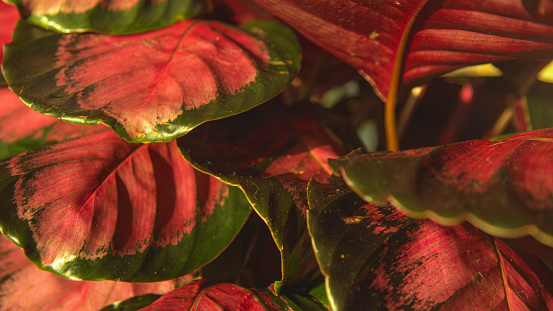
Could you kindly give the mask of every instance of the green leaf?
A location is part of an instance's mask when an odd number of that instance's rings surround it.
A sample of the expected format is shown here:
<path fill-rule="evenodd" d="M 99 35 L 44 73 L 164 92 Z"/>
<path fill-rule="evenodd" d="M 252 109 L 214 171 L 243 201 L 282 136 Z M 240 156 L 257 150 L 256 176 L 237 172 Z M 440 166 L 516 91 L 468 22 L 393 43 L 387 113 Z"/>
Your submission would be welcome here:
<path fill-rule="evenodd" d="M 135 0 L 130 1 L 124 0 L 109 0 L 105 1 L 95 0 L 84 0 L 52 1 L 48 2 L 37 0 L 9 0 L 7 1 L 17 5 L 28 21 L 40 27 L 64 33 L 94 31 L 115 34 L 124 34 L 135 33 L 171 25 L 178 21 L 191 18 L 199 14 L 207 8 L 206 1 L 200 0 L 169 0 L 157 1 Z"/>
<path fill-rule="evenodd" d="M 517 237 L 531 235 L 546 245 L 553 246 L 553 200 L 553 183 L 551 177 L 551 155 L 553 151 L 553 129 L 545 129 L 537 131 L 524 133 L 499 142 L 474 140 L 443 146 L 410 150 L 397 153 L 371 153 L 367 154 L 353 153 L 343 159 L 333 160 L 331 164 L 335 172 L 341 174 L 351 188 L 368 202 L 383 203 L 390 202 L 410 215 L 416 217 L 428 217 L 442 225 L 456 225 L 466 220 L 487 233 L 501 237 Z"/>
<path fill-rule="evenodd" d="M 40 268 L 71 279 L 149 282 L 169 279 L 189 273 L 208 263 L 227 247 L 244 223 L 251 211 L 241 190 L 195 170 L 181 157 L 175 142 L 155 144 L 129 144 L 107 130 L 21 154 L 0 162 L 0 230 L 20 247 L 26 249 L 26 255 Z"/>
<path fill-rule="evenodd" d="M 307 196 L 306 189 L 308 180 L 312 178 L 322 181 L 331 175 L 326 159 L 336 157 L 345 151 L 337 137 L 329 134 L 334 129 L 343 130 L 347 129 L 346 123 L 330 124 L 332 119 L 328 114 L 321 110 L 305 106 L 290 108 L 279 107 L 276 102 L 271 102 L 246 113 L 230 118 L 206 124 L 196 129 L 189 134 L 178 139 L 177 143 L 182 153 L 197 169 L 215 176 L 242 189 L 256 211 L 266 222 L 281 253 L 283 278 L 274 288 L 278 291 L 282 283 L 293 282 L 293 277 L 302 278 L 301 274 L 308 273 L 316 268 L 316 264 L 307 260 L 312 253 L 309 236 L 306 229 L 305 214 L 307 207 Z"/>
<path fill-rule="evenodd" d="M 408 218 L 391 206 L 378 206 L 365 202 L 349 189 L 340 186 L 319 184 L 313 180 L 308 187 L 310 208 L 307 217 L 314 248 L 322 272 L 326 278 L 327 293 L 333 310 L 506 310 L 553 310 L 553 297 L 548 293 L 532 270 L 528 268 L 520 258 L 499 239 L 488 236 L 468 224 L 452 227 L 444 227 L 427 220 L 416 220 Z"/>
<path fill-rule="evenodd" d="M 15 31 L 13 42 L 6 46 L 3 68 L 9 87 L 34 110 L 72 123 L 94 125 L 103 123 L 113 128 L 118 135 L 130 142 L 155 142 L 170 141 L 187 133 L 195 127 L 205 122 L 237 114 L 255 107 L 280 93 L 296 75 L 299 68 L 301 54 L 299 45 L 294 34 L 290 29 L 275 21 L 251 22 L 239 28 L 214 21 L 189 20 L 163 29 L 133 36 L 114 36 L 99 34 L 60 34 L 40 29 L 20 21 Z"/>

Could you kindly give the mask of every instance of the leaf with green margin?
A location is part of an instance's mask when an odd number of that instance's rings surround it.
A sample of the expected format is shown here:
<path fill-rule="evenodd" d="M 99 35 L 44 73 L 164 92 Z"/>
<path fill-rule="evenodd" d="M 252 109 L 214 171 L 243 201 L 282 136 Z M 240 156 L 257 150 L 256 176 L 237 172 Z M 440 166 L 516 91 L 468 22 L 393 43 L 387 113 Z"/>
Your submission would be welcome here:
<path fill-rule="evenodd" d="M 331 165 L 336 173 L 341 174 L 351 188 L 368 202 L 382 203 L 388 201 L 413 217 L 428 217 L 442 225 L 454 225 L 466 220 L 489 234 L 501 237 L 517 237 L 531 235 L 546 245 L 553 246 L 553 200 L 553 180 L 548 172 L 552 170 L 551 154 L 553 153 L 553 129 L 546 129 L 517 135 L 505 140 L 496 142 L 476 140 L 429 148 L 414 149 L 396 153 L 371 153 L 363 155 L 358 152 L 350 154 L 345 158 L 331 161 Z"/>
<path fill-rule="evenodd" d="M 326 277 L 327 291 L 333 310 L 553 310 L 553 298 L 544 288 L 535 274 L 500 240 L 487 235 L 468 224 L 452 227 L 444 227 L 427 220 L 415 220 L 407 217 L 392 206 L 378 206 L 365 202 L 349 189 L 333 185 L 325 185 L 312 181 L 308 186 L 310 208 L 307 217 L 314 248 L 321 270 Z"/>
<path fill-rule="evenodd" d="M 264 21 L 248 23 L 239 28 L 214 21 L 189 20 L 163 29 L 133 36 L 114 36 L 99 34 L 61 34 L 39 29 L 20 20 L 14 34 L 14 41 L 6 47 L 3 67 L 8 86 L 36 111 L 73 123 L 94 125 L 103 123 L 113 128 L 118 135 L 130 142 L 153 142 L 170 141 L 185 134 L 195 127 L 207 121 L 228 117 L 250 109 L 270 99 L 282 91 L 295 76 L 299 68 L 301 55 L 299 45 L 293 32 L 285 26 L 275 21 Z"/>
<path fill-rule="evenodd" d="M 1 1 L 0 2 L 0 64 L 3 59 L 3 45 L 12 41 L 12 32 L 15 27 L 16 23 L 19 18 L 19 15 L 16 8 Z M 0 72 L 0 86 L 3 86 L 7 84 L 6 80 Z"/>
<path fill-rule="evenodd" d="M 310 267 L 301 267 L 305 264 L 312 264 L 307 259 L 312 253 L 309 236 L 306 229 L 305 214 L 307 207 L 307 196 L 306 189 L 308 180 L 312 178 L 322 181 L 332 174 L 327 164 L 327 158 L 333 158 L 344 153 L 343 141 L 338 141 L 336 137 L 348 137 L 338 131 L 346 131 L 348 125 L 340 119 L 332 119 L 329 113 L 312 106 L 302 106 L 287 108 L 280 106 L 277 101 L 272 101 L 248 112 L 229 118 L 205 124 L 177 140 L 181 152 L 197 169 L 215 176 L 242 189 L 256 211 L 266 222 L 281 253 L 283 278 L 274 288 L 278 291 L 283 283 L 292 282 L 296 272 L 308 273 Z M 313 260 L 311 269 L 317 269 Z M 328 133 L 333 131 L 337 136 Z"/>
<path fill-rule="evenodd" d="M 245 222 L 251 210 L 240 190 L 195 170 L 181 156 L 175 142 L 154 144 L 129 144 L 107 129 L 105 131 L 70 140 L 0 161 L 0 230 L 19 246 L 25 249 L 28 257 L 40 268 L 71 279 L 96 280 L 116 280 L 137 282 L 166 280 L 192 272 L 210 261 L 226 248 Z"/>
<path fill-rule="evenodd" d="M 192 276 L 188 275 L 173 280 L 154 283 L 135 283 L 113 282 L 109 281 L 101 282 L 77 281 L 65 279 L 48 272 L 40 270 L 26 258 L 23 250 L 19 248 L 7 238 L 0 234 L 0 305 L 2 310 L 48 310 L 52 311 L 59 310 L 97 310 L 109 304 L 132 297 L 136 295 L 153 294 L 162 295 L 183 285 L 191 280 Z"/>
<path fill-rule="evenodd" d="M 134 311 L 139 310 L 146 307 L 150 305 L 161 297 L 161 295 L 151 294 L 144 294 L 146 295 L 136 296 L 128 299 L 124 301 L 116 302 L 112 304 L 101 309 L 100 311 Z"/>
<path fill-rule="evenodd" d="M 311 311 L 328 310 L 324 306 L 312 298 L 304 297 L 297 295 L 274 295 L 270 289 L 266 288 L 255 288 L 249 289 L 230 283 L 215 283 L 206 279 L 193 281 L 180 288 L 168 293 L 148 307 L 144 308 L 143 311 L 154 310 L 219 310 L 223 311 L 248 310 L 280 311 L 281 310 L 307 310 Z"/>
<path fill-rule="evenodd" d="M 203 0 L 157 0 L 153 1 L 139 0 L 65 0 L 61 1 L 19 0 L 6 0 L 17 5 L 28 21 L 40 27 L 64 33 L 75 32 L 86 32 L 91 31 L 115 34 L 124 34 L 135 33 L 168 26 L 182 20 L 188 19 L 198 15 L 207 9 L 207 3 Z"/>
<path fill-rule="evenodd" d="M 12 92 L 6 87 L 0 87 L 0 104 L 2 108 L 0 111 L 0 158 L 4 158 L 59 142 L 95 132 L 104 130 L 105 127 L 80 126 L 67 123 L 48 116 L 43 115 L 34 111 L 28 107 Z"/>

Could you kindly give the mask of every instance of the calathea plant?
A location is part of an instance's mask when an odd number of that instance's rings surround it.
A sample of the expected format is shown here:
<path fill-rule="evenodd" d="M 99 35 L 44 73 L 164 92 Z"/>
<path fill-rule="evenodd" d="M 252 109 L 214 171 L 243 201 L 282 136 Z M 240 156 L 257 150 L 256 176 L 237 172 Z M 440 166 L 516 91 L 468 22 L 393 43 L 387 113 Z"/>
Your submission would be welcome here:
<path fill-rule="evenodd" d="M 400 0 L 386 1 L 259 0 L 61 1 L 11 0 L 0 3 L 0 41 L 3 45 L 0 126 L 0 310 L 340 310 L 553 310 L 553 271 L 553 112 L 547 64 L 553 57 L 553 2 L 549 0 Z"/>

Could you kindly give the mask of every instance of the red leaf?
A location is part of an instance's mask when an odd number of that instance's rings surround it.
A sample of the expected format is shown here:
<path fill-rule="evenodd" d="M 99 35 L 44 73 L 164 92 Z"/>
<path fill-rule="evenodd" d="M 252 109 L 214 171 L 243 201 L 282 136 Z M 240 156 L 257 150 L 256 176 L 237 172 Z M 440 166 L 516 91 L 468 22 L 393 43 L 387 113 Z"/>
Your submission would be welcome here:
<path fill-rule="evenodd" d="M 309 186 L 309 203 L 308 222 L 316 255 L 322 271 L 326 278 L 327 292 L 335 310 L 438 310 L 553 310 L 553 298 L 543 286 L 537 277 L 514 252 L 498 239 L 489 236 L 467 224 L 453 227 L 444 227 L 427 220 L 411 220 L 391 206 L 378 206 L 364 202 L 352 192 L 332 186 L 325 186 L 312 182 Z"/>
<path fill-rule="evenodd" d="M 373 85 L 381 98 L 386 98 L 390 85 L 394 68 L 399 67 L 405 53 L 403 81 L 408 84 L 418 83 L 431 77 L 458 68 L 475 64 L 500 61 L 515 58 L 553 58 L 553 44 L 550 38 L 553 33 L 553 22 L 551 1 L 530 2 L 518 0 L 486 0 L 482 1 L 452 0 L 440 1 L 434 0 L 369 1 L 342 0 L 338 1 L 302 0 L 254 0 L 334 55 L 360 70 Z M 400 43 L 403 36 L 410 39 L 404 47 Z"/>
<path fill-rule="evenodd" d="M 3 60 L 3 45 L 12 41 L 12 32 L 15 27 L 17 21 L 19 17 L 16 7 L 0 1 L 0 64 Z M 5 82 L 1 76 L 0 78 L 0 83 Z"/>
<path fill-rule="evenodd" d="M 0 219 L 3 232 L 23 247 L 37 250 L 28 254 L 40 266 L 71 278 L 87 279 L 156 280 L 171 278 L 190 272 L 205 264 L 224 249 L 240 228 L 249 214 L 248 207 L 236 203 L 236 196 L 240 191 L 195 170 L 181 156 L 175 142 L 162 144 L 129 144 L 110 131 L 106 130 L 11 158 L 5 161 L 0 168 L 3 192 L 11 197 L 1 206 L 4 214 Z M 217 222 L 220 218 L 227 220 L 224 225 L 211 229 L 211 221 Z M 167 256 L 172 252 L 178 252 L 180 257 Z M 194 244 L 198 249 L 188 255 Z M 163 264 L 156 263 L 163 258 Z M 201 244 L 208 240 L 208 245 Z"/>
<path fill-rule="evenodd" d="M 409 213 L 418 216 L 428 217 L 442 224 L 451 225 L 467 220 L 488 233 L 504 237 L 518 237 L 530 234 L 548 246 L 553 246 L 552 210 L 553 182 L 550 172 L 553 168 L 551 157 L 553 150 L 553 129 L 525 133 L 502 141 L 468 141 L 445 146 L 418 149 L 395 153 L 352 154 L 341 160 L 333 160 L 333 170 L 340 172 L 351 187 L 366 200 L 370 202 L 383 202 L 389 200 Z"/>
<path fill-rule="evenodd" d="M 169 141 L 186 133 L 201 123 L 233 115 L 256 106 L 280 92 L 295 75 L 299 66 L 299 49 L 293 33 L 284 26 L 273 21 L 253 23 L 237 28 L 217 22 L 189 20 L 158 30 L 130 36 L 114 36 L 98 34 L 58 34 L 37 29 L 21 21 L 16 29 L 14 42 L 7 47 L 5 75 L 11 89 L 36 111 L 79 124 L 97 124 L 101 122 L 111 126 L 121 137 L 134 142 Z M 28 45 L 34 46 L 33 51 L 28 51 Z"/>
<path fill-rule="evenodd" d="M 139 283 L 74 281 L 62 278 L 51 273 L 37 269 L 25 256 L 24 252 L 4 236 L 0 236 L 0 285 L 0 303 L 2 309 L 23 310 L 97 310 L 109 304 L 135 296 L 150 293 L 162 295 L 180 286 L 192 277 L 188 276 L 179 279 L 154 283 Z"/>

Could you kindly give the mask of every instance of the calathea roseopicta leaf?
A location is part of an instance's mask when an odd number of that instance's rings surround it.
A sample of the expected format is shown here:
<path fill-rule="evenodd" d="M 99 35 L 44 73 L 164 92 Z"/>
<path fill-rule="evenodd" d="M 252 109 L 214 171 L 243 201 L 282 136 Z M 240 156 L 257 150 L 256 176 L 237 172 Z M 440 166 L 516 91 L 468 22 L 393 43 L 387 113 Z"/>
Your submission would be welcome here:
<path fill-rule="evenodd" d="M 85 134 L 103 130 L 103 127 L 80 126 L 71 124 L 40 114 L 26 106 L 17 96 L 6 87 L 0 87 L 0 104 L 2 108 L 0 111 L 0 158 L 4 158 L 10 156 L 65 140 L 78 137 Z"/>
<path fill-rule="evenodd" d="M 275 287 L 277 292 L 282 284 L 292 280 L 297 271 L 306 272 L 310 269 L 301 268 L 312 253 L 305 221 L 305 213 L 307 209 L 306 188 L 309 179 L 314 178 L 321 182 L 331 175 L 326 159 L 336 157 L 344 152 L 343 144 L 326 130 L 347 128 L 345 122 L 333 127 L 323 123 L 331 119 L 322 115 L 322 111 L 311 107 L 284 108 L 274 102 L 270 102 L 243 114 L 215 122 L 207 123 L 197 128 L 189 134 L 178 139 L 177 143 L 182 153 L 196 168 L 242 188 L 255 210 L 266 222 L 281 253 L 283 278 Z"/>
<path fill-rule="evenodd" d="M 57 310 L 61 311 L 70 310 L 98 310 L 106 305 L 138 295 L 154 294 L 161 295 L 180 287 L 190 281 L 192 276 L 188 275 L 181 278 L 161 282 L 149 283 L 130 283 L 106 281 L 102 282 L 78 281 L 65 279 L 48 272 L 41 271 L 26 258 L 23 250 L 19 248 L 7 238 L 0 235 L 0 304 L 3 310 Z"/>
<path fill-rule="evenodd" d="M 384 203 L 388 201 L 412 215 L 419 217 L 428 217 L 444 225 L 454 225 L 466 220 L 481 229 L 491 234 L 502 237 L 516 237 L 531 235 L 543 243 L 553 247 L 553 206 L 552 201 L 553 187 L 551 155 L 553 151 L 553 129 L 546 129 L 537 131 L 524 133 L 502 141 L 469 141 L 443 146 L 410 150 L 397 153 L 376 153 L 362 154 L 355 152 L 345 158 L 331 161 L 335 173 L 341 174 L 351 188 L 368 202 Z"/>
<path fill-rule="evenodd" d="M 93 125 L 103 123 L 113 128 L 118 135 L 130 142 L 152 142 L 171 141 L 202 123 L 240 113 L 256 106 L 278 94 L 295 77 L 300 61 L 299 45 L 292 31 L 276 21 L 249 22 L 239 28 L 214 21 L 188 20 L 163 29 L 130 36 L 114 36 L 99 34 L 61 34 L 39 29 L 20 20 L 14 32 L 14 41 L 7 46 L 3 64 L 4 74 L 10 88 L 34 110 L 72 123 Z"/>
<path fill-rule="evenodd" d="M 109 130 L 102 131 L 18 155 L 0 162 L 0 228 L 5 235 L 26 251 L 26 255 L 40 268 L 68 278 L 88 280 L 155 281 L 166 280 L 189 273 L 211 261 L 231 242 L 249 215 L 250 209 L 240 189 L 228 185 L 212 177 L 197 171 L 182 158 L 175 142 L 154 144 L 129 144 Z"/>
<path fill-rule="evenodd" d="M 428 220 L 417 220 L 408 218 L 391 205 L 378 206 L 364 201 L 349 189 L 329 184 L 325 185 L 313 181 L 308 186 L 309 198 L 308 225 L 317 259 L 326 278 L 327 293 L 333 310 L 553 310 L 553 298 L 536 276 L 515 253 L 500 240 L 489 236 L 468 224 L 451 227 L 444 227 Z"/>
<path fill-rule="evenodd" d="M 134 33 L 159 28 L 170 25 L 180 20 L 191 18 L 201 13 L 207 6 L 205 0 L 171 0 L 157 1 L 135 0 L 131 1 L 123 0 L 77 0 L 55 1 L 25 0 L 6 0 L 19 7 L 28 21 L 41 27 L 58 31 L 63 33 L 93 31 L 116 34 Z"/>
<path fill-rule="evenodd" d="M 392 80 L 401 78 L 404 83 L 411 85 L 448 71 L 470 65 L 493 62 L 516 58 L 553 58 L 553 43 L 550 38 L 553 31 L 553 11 L 549 1 L 521 1 L 487 0 L 483 1 L 445 0 L 358 1 L 350 0 L 321 1 L 317 0 L 254 0 L 258 3 L 328 51 L 357 69 L 373 84 L 377 93 L 383 98 L 387 97 Z"/>
<path fill-rule="evenodd" d="M 12 6 L 0 1 L 0 63 L 2 62 L 3 56 L 3 45 L 7 43 L 11 42 L 12 36 L 12 31 L 19 17 L 17 10 L 14 6 Z M 7 84 L 2 74 L 0 72 L 0 86 Z"/>
<path fill-rule="evenodd" d="M 297 295 L 275 295 L 272 291 L 267 288 L 257 288 L 249 289 L 230 283 L 215 283 L 203 278 L 203 280 L 193 281 L 180 288 L 173 291 L 163 296 L 151 305 L 143 309 L 144 311 L 155 310 L 206 310 L 223 311 L 246 310 L 266 310 L 270 311 L 289 310 L 310 310 L 314 311 L 321 310 L 328 310 L 322 304 L 311 298 Z"/>

